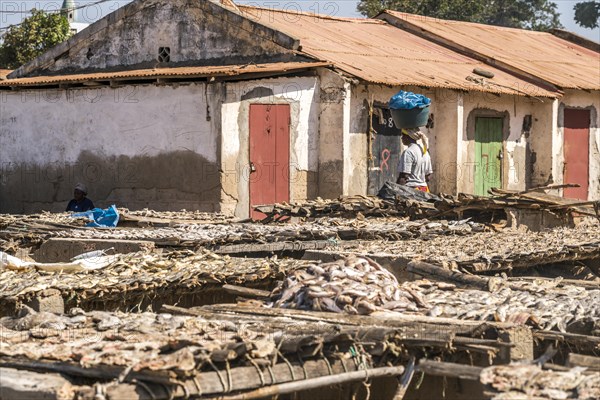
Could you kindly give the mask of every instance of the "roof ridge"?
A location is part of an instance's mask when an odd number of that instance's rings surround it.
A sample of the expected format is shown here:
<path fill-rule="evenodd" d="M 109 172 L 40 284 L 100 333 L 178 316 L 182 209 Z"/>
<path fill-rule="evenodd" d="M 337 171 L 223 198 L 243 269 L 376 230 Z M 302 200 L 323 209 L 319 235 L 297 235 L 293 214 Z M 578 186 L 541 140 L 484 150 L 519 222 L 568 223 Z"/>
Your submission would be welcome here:
<path fill-rule="evenodd" d="M 553 36 L 550 32 L 537 31 L 528 29 L 495 25 L 476 22 L 455 20 L 451 19 L 444 19 L 437 17 L 426 16 L 422 15 L 409 13 L 393 10 L 385 10 L 381 13 L 388 13 L 399 18 L 406 16 L 406 21 L 421 19 L 428 22 L 432 21 L 438 23 L 450 25 L 458 24 L 482 26 L 493 29 L 502 30 L 525 32 L 529 34 L 548 35 Z"/>
<path fill-rule="evenodd" d="M 271 12 L 308 16 L 320 19 L 333 20 L 337 21 L 359 23 L 388 24 L 384 21 L 371 18 L 357 17 L 341 17 L 330 15 L 321 14 L 313 12 L 298 10 L 289 10 L 285 9 L 271 8 L 247 5 L 237 4 L 237 5 L 243 15 L 243 9 L 247 9 L 262 10 Z"/>

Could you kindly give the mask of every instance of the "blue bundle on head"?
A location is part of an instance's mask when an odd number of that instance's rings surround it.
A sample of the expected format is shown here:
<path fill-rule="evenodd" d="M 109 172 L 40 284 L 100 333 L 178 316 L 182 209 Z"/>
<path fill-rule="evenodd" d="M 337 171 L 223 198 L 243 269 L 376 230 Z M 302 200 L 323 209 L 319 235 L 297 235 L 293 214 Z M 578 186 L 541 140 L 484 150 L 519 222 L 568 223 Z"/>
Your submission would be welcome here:
<path fill-rule="evenodd" d="M 429 117 L 429 108 L 431 100 L 425 96 L 410 92 L 400 91 L 390 99 L 389 105 L 392 117 L 397 128 L 401 129 L 422 127 L 426 125 Z"/>
<path fill-rule="evenodd" d="M 404 91 L 400 91 L 390 99 L 389 105 L 390 109 L 405 109 L 424 108 L 430 104 L 431 100 L 425 96 L 422 95 Z"/>

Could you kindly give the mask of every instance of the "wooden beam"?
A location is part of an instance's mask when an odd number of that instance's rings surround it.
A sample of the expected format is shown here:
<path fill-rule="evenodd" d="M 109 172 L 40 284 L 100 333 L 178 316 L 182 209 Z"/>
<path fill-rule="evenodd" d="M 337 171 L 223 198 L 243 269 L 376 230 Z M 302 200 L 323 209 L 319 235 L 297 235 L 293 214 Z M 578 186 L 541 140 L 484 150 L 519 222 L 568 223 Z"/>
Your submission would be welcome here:
<path fill-rule="evenodd" d="M 589 368 L 587 369 L 595 371 L 600 371 L 600 358 L 598 357 L 591 356 L 574 353 L 570 353 L 567 358 L 567 366 L 572 367 L 576 367 L 576 366 Z"/>
<path fill-rule="evenodd" d="M 75 398 L 75 388 L 68 380 L 57 374 L 39 373 L 8 368 L 0 368 L 0 399 L 5 400 L 70 400 Z"/>
<path fill-rule="evenodd" d="M 244 297 L 257 298 L 263 299 L 270 298 L 271 292 L 264 290 L 255 289 L 234 285 L 228 284 L 224 284 L 222 289 L 231 294 Z"/>
<path fill-rule="evenodd" d="M 416 274 L 427 277 L 431 277 L 443 281 L 455 283 L 461 286 L 466 286 L 483 290 L 489 290 L 489 279 L 477 276 L 465 274 L 457 271 L 453 271 L 433 264 L 419 261 L 411 261 L 407 267 L 407 271 Z"/>
<path fill-rule="evenodd" d="M 252 400 L 294 393 L 302 391 L 316 389 L 328 386 L 345 384 L 346 383 L 360 381 L 366 381 L 372 378 L 386 377 L 391 376 L 398 376 L 404 374 L 404 367 L 399 366 L 397 367 L 384 367 L 343 373 L 335 375 L 325 376 L 280 384 L 258 389 L 249 393 L 245 393 L 232 396 L 223 397 L 223 400 Z"/>
<path fill-rule="evenodd" d="M 429 375 L 455 378 L 479 381 L 481 372 L 483 368 L 479 367 L 453 363 L 429 360 L 421 360 L 417 366 L 417 370 Z"/>

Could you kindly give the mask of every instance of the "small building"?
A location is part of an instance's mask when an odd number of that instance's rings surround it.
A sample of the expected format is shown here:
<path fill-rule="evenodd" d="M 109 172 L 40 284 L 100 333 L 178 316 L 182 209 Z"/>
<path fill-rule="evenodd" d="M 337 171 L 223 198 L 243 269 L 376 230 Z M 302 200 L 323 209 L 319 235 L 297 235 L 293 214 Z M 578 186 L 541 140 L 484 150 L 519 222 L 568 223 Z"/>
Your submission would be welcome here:
<path fill-rule="evenodd" d="M 423 93 L 433 100 L 428 130 L 435 171 L 434 191 L 453 192 L 461 191 L 484 194 L 492 186 L 521 190 L 543 182 L 559 181 L 560 175 L 550 175 L 556 162 L 546 143 L 558 140 L 555 127 L 562 91 L 554 85 L 497 66 L 378 19 L 352 19 L 204 1 L 175 0 L 168 2 L 137 0 L 121 8 L 11 74 L 0 85 L 0 162 L 0 211 L 23 212 L 63 209 L 77 181 L 88 183 L 91 198 L 101 207 L 112 203 L 130 208 L 189 209 L 224 212 L 247 218 L 253 205 L 278 201 L 300 201 L 313 198 L 376 193 L 384 180 L 395 179 L 400 146 L 399 131 L 393 126 L 387 106 L 388 99 L 400 89 Z M 494 78 L 484 78 L 473 70 L 484 70 Z M 599 197 L 597 186 L 591 188 L 590 198 Z"/>
<path fill-rule="evenodd" d="M 532 31 L 464 22 L 443 20 L 391 11 L 387 11 L 377 16 L 408 32 L 416 34 L 433 42 L 492 65 L 539 86 L 560 93 L 547 116 L 551 124 L 548 128 L 552 135 L 530 134 L 528 140 L 532 147 L 530 161 L 526 165 L 531 171 L 531 186 L 543 185 L 548 182 L 580 184 L 580 188 L 568 188 L 564 190 L 565 197 L 594 200 L 600 200 L 600 45 L 564 31 L 556 31 L 552 33 Z M 533 120 L 533 126 L 540 120 Z M 495 145 L 501 146 L 499 139 Z"/>

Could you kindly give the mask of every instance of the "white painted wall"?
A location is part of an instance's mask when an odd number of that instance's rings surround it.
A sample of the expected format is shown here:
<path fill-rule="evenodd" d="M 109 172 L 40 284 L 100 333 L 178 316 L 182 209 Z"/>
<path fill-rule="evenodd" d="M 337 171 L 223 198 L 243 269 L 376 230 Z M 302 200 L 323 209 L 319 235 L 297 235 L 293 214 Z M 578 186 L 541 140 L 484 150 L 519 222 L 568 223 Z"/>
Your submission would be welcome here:
<path fill-rule="evenodd" d="M 171 164 L 173 170 L 163 170 L 161 176 L 155 177 L 156 184 L 150 186 L 147 174 L 152 168 L 163 169 L 158 163 L 170 163 L 161 159 L 177 152 L 192 157 L 195 161 L 189 168 L 201 168 L 217 162 L 217 131 L 214 122 L 207 121 L 207 111 L 203 83 L 173 86 L 127 86 L 119 88 L 20 91 L 0 93 L 0 137 L 1 187 L 12 192 L 0 194 L 3 203 L 0 208 L 9 204 L 12 211 L 16 202 L 23 202 L 22 212 L 44 209 L 61 210 L 72 196 L 73 186 L 81 180 L 89 186 L 90 196 L 101 207 L 109 203 L 136 208 L 146 206 L 162 209 L 200 207 L 204 199 L 197 195 L 202 178 L 195 179 L 194 175 L 207 173 Z"/>
<path fill-rule="evenodd" d="M 221 120 L 223 133 L 221 146 L 223 175 L 222 180 L 223 193 L 222 198 L 224 210 L 242 218 L 248 217 L 249 211 L 248 152 L 249 108 L 251 103 L 270 104 L 290 104 L 291 121 L 290 134 L 290 201 L 299 201 L 314 197 L 316 193 L 319 150 L 319 93 L 317 77 L 289 77 L 287 78 L 269 79 L 232 83 L 226 84 L 226 95 L 221 111 Z M 254 90 L 255 92 L 261 88 L 263 95 L 242 99 Z"/>
<path fill-rule="evenodd" d="M 503 113 L 507 112 L 509 116 L 509 133 L 504 145 L 503 174 L 503 188 L 513 190 L 524 190 L 527 184 L 526 177 L 533 172 L 527 172 L 532 166 L 526 162 L 526 148 L 528 141 L 536 154 L 537 160 L 533 167 L 534 171 L 531 180 L 539 184 L 545 184 L 539 181 L 545 177 L 549 177 L 549 164 L 547 160 L 552 154 L 552 99 L 534 99 L 521 96 L 495 95 L 489 93 L 471 92 L 464 95 L 463 108 L 463 125 L 461 145 L 458 155 L 459 169 L 460 173 L 457 179 L 459 192 L 474 193 L 475 143 L 467 137 L 468 128 L 467 123 L 470 113 L 478 109 L 492 110 Z M 532 115 L 533 120 L 531 129 L 529 133 L 523 131 L 523 120 L 526 115 Z"/>

